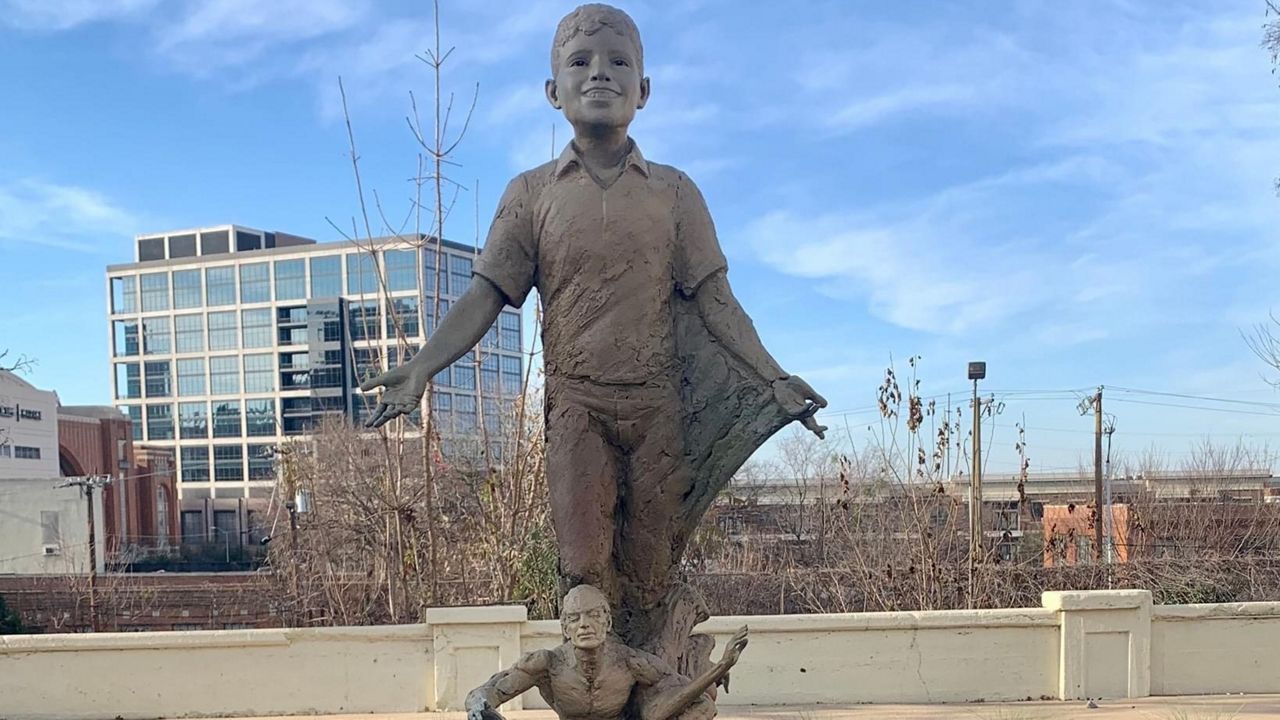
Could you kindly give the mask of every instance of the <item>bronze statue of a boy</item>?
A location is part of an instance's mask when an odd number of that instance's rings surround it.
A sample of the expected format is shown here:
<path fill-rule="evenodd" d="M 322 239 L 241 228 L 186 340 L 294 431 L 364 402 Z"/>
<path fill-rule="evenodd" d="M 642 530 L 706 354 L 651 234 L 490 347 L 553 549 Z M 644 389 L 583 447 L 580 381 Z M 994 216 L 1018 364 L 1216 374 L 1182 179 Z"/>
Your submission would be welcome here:
<path fill-rule="evenodd" d="M 753 450 L 789 421 L 798 420 L 821 437 L 824 430 L 812 416 L 826 401 L 799 377 L 786 374 L 768 353 L 727 283 L 725 260 L 703 197 L 691 179 L 676 168 L 647 160 L 628 134 L 628 126 L 650 96 L 639 33 L 631 18 L 617 8 L 595 4 L 578 7 L 558 24 L 551 53 L 552 78 L 545 85 L 547 99 L 573 125 L 574 137 L 558 159 L 518 175 L 505 189 L 469 287 L 412 361 L 364 383 L 361 389 L 385 388 L 368 425 L 375 427 L 418 408 L 429 379 L 474 347 L 507 303 L 518 308 L 536 286 L 544 304 L 546 468 L 564 590 L 585 582 L 599 588 L 619 612 L 619 634 L 629 645 L 651 649 L 679 668 L 674 655 L 660 647 L 671 642 L 670 593 L 685 543 L 711 500 Z"/>
<path fill-rule="evenodd" d="M 589 585 L 577 585 L 562 602 L 561 623 L 564 642 L 554 649 L 535 651 L 524 656 L 511 668 L 500 672 L 469 693 L 465 702 L 469 720 L 503 720 L 495 708 L 535 686 L 559 718 L 579 720 L 619 720 L 625 714 L 638 720 L 712 720 L 716 709 L 707 692 L 733 668 L 747 643 L 747 627 L 743 627 L 727 642 L 722 659 L 694 680 L 683 677 L 657 656 L 624 645 L 611 635 L 612 620 L 608 599 L 597 589 Z M 627 713 L 629 701 L 635 703 Z"/>

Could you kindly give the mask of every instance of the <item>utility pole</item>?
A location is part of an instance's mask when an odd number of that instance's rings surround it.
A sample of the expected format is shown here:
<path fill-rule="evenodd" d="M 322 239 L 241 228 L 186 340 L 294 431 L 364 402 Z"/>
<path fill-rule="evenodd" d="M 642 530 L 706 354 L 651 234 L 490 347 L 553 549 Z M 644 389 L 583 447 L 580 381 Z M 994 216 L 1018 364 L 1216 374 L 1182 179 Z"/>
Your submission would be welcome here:
<path fill-rule="evenodd" d="M 88 546 L 89 565 L 88 574 L 89 607 L 90 615 L 90 624 L 92 632 L 98 632 L 100 628 L 96 594 L 97 569 L 96 564 L 97 555 L 96 550 L 96 527 L 93 494 L 95 489 L 102 488 L 111 483 L 111 478 L 107 476 L 89 476 L 85 477 L 68 479 L 61 487 L 75 486 L 82 488 L 87 502 Z"/>
<path fill-rule="evenodd" d="M 1109 565 L 1115 562 L 1116 555 L 1115 550 L 1115 537 L 1114 520 L 1111 509 L 1112 503 L 1112 485 L 1111 460 L 1112 436 L 1116 430 L 1114 415 L 1106 419 L 1103 430 L 1107 440 L 1106 447 L 1104 478 L 1104 500 L 1107 511 L 1104 517 L 1106 561 Z"/>
<path fill-rule="evenodd" d="M 1104 513 L 1110 514 L 1109 507 L 1104 508 L 1103 463 L 1102 447 L 1103 427 L 1103 417 L 1102 400 L 1103 386 L 1099 386 L 1093 397 L 1086 397 L 1077 406 L 1082 415 L 1093 414 L 1095 419 L 1094 457 L 1095 505 L 1094 549 L 1095 561 L 1101 563 L 1104 558 Z"/>
<path fill-rule="evenodd" d="M 973 383 L 972 408 L 973 419 L 972 442 L 972 470 L 970 480 L 969 525 L 970 541 L 969 564 L 969 608 L 975 607 L 977 565 L 980 561 L 983 553 L 982 502 L 981 427 L 982 402 L 978 394 L 978 381 L 986 377 L 986 362 L 970 362 L 968 366 L 968 377 Z"/>

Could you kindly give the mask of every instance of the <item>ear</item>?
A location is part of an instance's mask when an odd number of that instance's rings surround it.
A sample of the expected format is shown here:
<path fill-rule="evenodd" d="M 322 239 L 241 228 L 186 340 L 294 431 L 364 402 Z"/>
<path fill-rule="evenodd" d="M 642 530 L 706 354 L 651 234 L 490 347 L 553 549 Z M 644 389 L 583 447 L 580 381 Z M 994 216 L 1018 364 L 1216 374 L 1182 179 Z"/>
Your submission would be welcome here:
<path fill-rule="evenodd" d="M 639 101 L 637 105 L 637 109 L 643 109 L 647 103 L 650 95 L 650 78 L 646 76 L 641 79 L 640 86 L 640 94 Z"/>
<path fill-rule="evenodd" d="M 558 88 L 555 79 L 548 79 L 545 83 L 545 93 L 549 102 L 554 108 L 558 110 L 562 109 L 562 105 L 558 98 Z"/>

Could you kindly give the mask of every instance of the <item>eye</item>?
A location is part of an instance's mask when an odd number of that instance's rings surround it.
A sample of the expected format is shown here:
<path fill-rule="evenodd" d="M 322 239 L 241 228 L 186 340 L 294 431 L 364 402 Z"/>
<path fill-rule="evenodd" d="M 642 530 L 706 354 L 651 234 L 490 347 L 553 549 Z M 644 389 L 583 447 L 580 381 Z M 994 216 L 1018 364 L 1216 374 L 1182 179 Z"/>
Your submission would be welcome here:
<path fill-rule="evenodd" d="M 583 58 L 575 58 L 570 61 L 569 66 L 572 67 L 583 67 L 587 66 L 587 61 Z"/>
<path fill-rule="evenodd" d="M 622 58 L 614 59 L 613 64 L 620 67 L 625 67 L 629 66 L 629 62 Z"/>

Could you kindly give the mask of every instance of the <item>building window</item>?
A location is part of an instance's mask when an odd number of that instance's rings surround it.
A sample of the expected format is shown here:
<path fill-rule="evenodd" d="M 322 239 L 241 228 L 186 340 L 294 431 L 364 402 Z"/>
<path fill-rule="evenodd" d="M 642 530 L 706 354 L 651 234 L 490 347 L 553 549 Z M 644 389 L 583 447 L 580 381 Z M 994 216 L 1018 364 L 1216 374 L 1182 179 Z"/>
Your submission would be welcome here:
<path fill-rule="evenodd" d="M 417 298 L 396 298 L 388 302 L 387 327 L 387 335 L 389 339 L 398 337 L 396 326 L 397 322 L 405 338 L 413 338 L 418 337 L 419 325 L 418 302 Z"/>
<path fill-rule="evenodd" d="M 231 395 L 238 394 L 240 386 L 239 377 L 239 362 L 236 356 L 209 357 L 210 383 L 210 395 Z"/>
<path fill-rule="evenodd" d="M 142 321 L 143 333 L 143 354 L 171 354 L 171 338 L 170 319 L 167 317 L 146 318 Z"/>
<path fill-rule="evenodd" d="M 494 395 L 498 393 L 499 389 L 499 360 L 498 356 L 492 353 L 487 353 L 483 355 L 480 369 L 482 393 L 488 395 Z"/>
<path fill-rule="evenodd" d="M 175 352 L 180 353 L 204 352 L 204 331 L 203 316 L 199 314 L 193 315 L 180 315 L 174 317 L 175 335 Z"/>
<path fill-rule="evenodd" d="M 229 231 L 225 230 L 203 232 L 200 234 L 201 252 L 204 255 L 223 254 L 230 252 L 230 248 Z"/>
<path fill-rule="evenodd" d="M 275 400 L 270 399 L 245 400 L 245 411 L 246 435 L 252 437 L 276 436 Z"/>
<path fill-rule="evenodd" d="M 248 303 L 269 302 L 271 298 L 271 291 L 269 273 L 269 267 L 266 262 L 241 265 L 239 270 L 240 276 L 240 285 L 241 303 Z"/>
<path fill-rule="evenodd" d="M 182 403 L 178 404 L 179 420 L 179 433 L 181 439 L 204 439 L 209 437 L 207 404 L 203 402 L 196 402 L 192 403 Z"/>
<path fill-rule="evenodd" d="M 128 406 L 120 406 L 119 408 L 130 420 L 132 431 L 132 438 L 135 442 L 139 442 L 143 441 L 143 427 L 142 410 L 141 406 L 133 405 Z"/>
<path fill-rule="evenodd" d="M 168 241 L 170 259 L 193 257 L 197 255 L 196 244 L 196 235 L 192 234 L 187 235 L 171 236 Z"/>
<path fill-rule="evenodd" d="M 272 392 L 276 389 L 274 379 L 275 375 L 271 354 L 244 355 L 244 393 L 263 393 Z"/>
<path fill-rule="evenodd" d="M 274 456 L 275 452 L 275 445 L 247 445 L 248 463 L 248 480 L 253 481 L 275 480 Z"/>
<path fill-rule="evenodd" d="M 367 302 L 351 302 L 348 307 L 348 316 L 351 341 L 360 341 L 380 338 L 380 323 L 378 302 L 374 301 Z"/>
<path fill-rule="evenodd" d="M 305 267 L 303 259 L 279 260 L 274 263 L 275 287 L 275 295 L 277 300 L 300 300 L 306 298 L 305 277 Z"/>
<path fill-rule="evenodd" d="M 152 362 L 144 362 L 146 397 L 153 398 L 172 397 L 172 370 L 170 361 Z"/>
<path fill-rule="evenodd" d="M 452 374 L 453 386 L 459 389 L 466 390 L 475 390 L 476 385 L 474 355 L 473 353 L 468 353 L 454 363 L 452 367 Z"/>
<path fill-rule="evenodd" d="M 174 309 L 181 309 L 198 308 L 202 306 L 203 292 L 200 270 L 196 269 L 174 271 L 173 275 Z"/>
<path fill-rule="evenodd" d="M 439 430 L 443 432 L 452 432 L 453 422 L 453 396 L 448 393 L 437 392 L 432 394 L 432 414 L 433 420 L 437 425 Z"/>
<path fill-rule="evenodd" d="M 41 459 L 41 449 L 38 447 L 23 446 L 15 445 L 13 448 L 13 455 L 15 459 L 26 459 L 37 460 Z"/>
<path fill-rule="evenodd" d="M 373 377 L 382 372 L 381 361 L 381 352 L 379 348 L 353 348 L 353 384 L 358 385 L 366 379 Z"/>
<path fill-rule="evenodd" d="M 460 432 L 469 432 L 477 429 L 477 417 L 476 398 L 472 395 L 455 395 L 454 403 L 455 429 Z"/>
<path fill-rule="evenodd" d="M 491 434 L 496 435 L 500 429 L 504 415 L 497 401 L 491 398 L 482 398 L 481 403 L 481 408 L 483 411 L 483 424 L 486 431 Z"/>
<path fill-rule="evenodd" d="M 116 314 L 129 313 L 136 313 L 138 309 L 137 302 L 137 285 L 135 276 L 111 278 L 112 312 Z"/>
<path fill-rule="evenodd" d="M 376 294 L 378 287 L 376 257 L 370 253 L 364 252 L 346 254 L 347 276 L 347 295 Z"/>
<path fill-rule="evenodd" d="M 399 346 L 388 349 L 387 360 L 389 370 L 409 362 L 419 349 L 418 344 L 410 344 L 402 347 Z"/>
<path fill-rule="evenodd" d="M 417 289 L 417 282 L 416 251 L 407 249 L 400 250 L 388 250 L 384 252 L 384 260 L 388 287 L 388 291 L 405 291 Z"/>
<path fill-rule="evenodd" d="M 62 543 L 62 539 L 60 531 L 60 514 L 56 511 L 40 511 L 40 520 L 42 535 L 42 545 L 49 547 L 60 547 Z"/>
<path fill-rule="evenodd" d="M 225 311 L 223 312 L 213 312 L 208 314 L 209 351 L 238 349 L 238 337 L 236 315 L 235 311 Z"/>
<path fill-rule="evenodd" d="M 449 273 L 450 279 L 449 292 L 454 295 L 462 295 L 470 284 L 472 272 L 472 262 L 471 258 L 459 255 L 449 255 Z"/>
<path fill-rule="evenodd" d="M 139 354 L 139 325 L 137 321 L 117 321 L 112 322 L 113 330 L 113 356 L 119 357 L 135 356 Z"/>
<path fill-rule="evenodd" d="M 437 304 L 438 306 L 438 315 L 442 318 L 448 313 L 450 305 L 449 301 L 445 299 L 441 299 L 429 298 L 426 305 L 423 309 L 423 315 L 426 320 L 426 337 L 433 334 L 437 325 L 436 319 L 437 315 Z"/>
<path fill-rule="evenodd" d="M 502 378 L 501 385 L 503 394 L 510 396 L 518 395 L 521 390 L 523 377 L 520 357 L 501 356 L 501 365 Z"/>
<path fill-rule="evenodd" d="M 500 314 L 499 347 L 504 350 L 518 352 L 522 350 L 521 335 L 521 318 L 519 314 L 506 312 Z"/>
<path fill-rule="evenodd" d="M 181 540 L 183 544 L 198 544 L 203 543 L 207 532 L 203 518 L 203 512 L 198 510 L 180 512 Z M 182 625 L 176 623 L 172 628 L 176 630 L 185 629 Z M 203 629 L 199 624 L 186 629 Z"/>
<path fill-rule="evenodd" d="M 261 235 L 238 230 L 235 232 L 236 240 L 236 248 L 237 252 L 242 252 L 262 249 L 263 245 L 263 239 Z"/>
<path fill-rule="evenodd" d="M 171 405 L 166 404 L 162 405 L 146 405 L 147 423 L 147 441 L 164 440 L 169 440 L 174 438 L 173 410 Z"/>
<path fill-rule="evenodd" d="M 240 405 L 239 401 L 219 401 L 214 404 L 213 413 L 213 434 L 214 438 L 231 437 L 239 437 L 243 436 Z"/>
<path fill-rule="evenodd" d="M 437 286 L 438 272 L 437 268 L 440 266 L 438 259 L 444 256 L 444 252 L 439 251 L 437 247 L 428 247 L 423 249 L 422 253 L 423 259 L 423 279 L 424 291 L 428 293 L 434 292 Z M 444 278 L 439 278 L 442 285 L 446 282 Z"/>
<path fill-rule="evenodd" d="M 311 299 L 337 297 L 341 295 L 341 257 L 337 256 L 315 257 L 310 259 Z"/>
<path fill-rule="evenodd" d="M 235 304 L 236 299 L 235 274 L 235 268 L 231 266 L 207 268 L 205 272 L 206 298 L 206 305 L 211 307 L 231 305 Z"/>
<path fill-rule="evenodd" d="M 139 363 L 119 363 L 115 365 L 116 381 L 116 399 L 138 399 L 142 397 L 142 383 Z"/>
<path fill-rule="evenodd" d="M 181 482 L 207 482 L 209 478 L 209 451 L 207 447 L 202 446 L 198 447 L 184 447 L 180 448 L 181 470 Z M 184 526 L 187 518 L 188 512 L 183 513 Z"/>
<path fill-rule="evenodd" d="M 176 360 L 177 370 L 178 396 L 195 396 L 204 395 L 206 386 L 205 377 L 205 363 L 203 358 L 190 358 Z"/>
<path fill-rule="evenodd" d="M 137 240 L 138 258 L 139 262 L 159 260 L 165 259 L 165 241 L 164 237 L 158 237 L 156 238 L 145 238 Z"/>
<path fill-rule="evenodd" d="M 140 282 L 142 306 L 143 312 L 161 311 L 169 309 L 169 286 L 168 273 L 164 272 L 148 273 L 140 275 Z"/>
<path fill-rule="evenodd" d="M 244 480 L 242 447 L 238 445 L 232 446 L 214 446 L 214 481 L 240 481 Z"/>
<path fill-rule="evenodd" d="M 244 348 L 256 348 L 271 347 L 273 343 L 272 333 L 273 335 L 272 310 L 264 308 L 264 309 L 242 310 L 242 335 Z"/>

